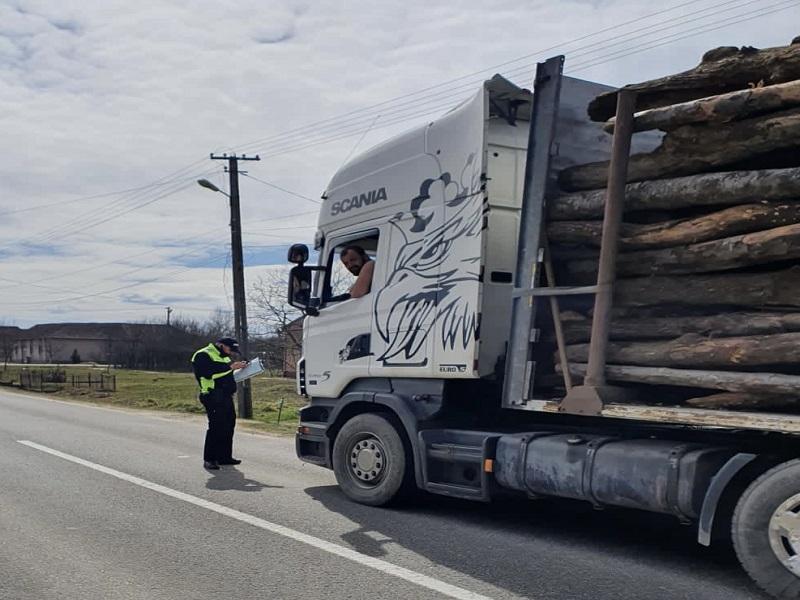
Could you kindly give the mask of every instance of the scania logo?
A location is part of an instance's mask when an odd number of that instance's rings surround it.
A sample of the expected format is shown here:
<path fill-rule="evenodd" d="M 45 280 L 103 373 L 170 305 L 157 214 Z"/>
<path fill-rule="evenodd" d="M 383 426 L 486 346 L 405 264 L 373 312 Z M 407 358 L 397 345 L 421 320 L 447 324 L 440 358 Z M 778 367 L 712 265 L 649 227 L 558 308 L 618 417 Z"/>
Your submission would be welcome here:
<path fill-rule="evenodd" d="M 347 198 L 333 203 L 330 214 L 334 216 L 342 213 L 365 206 L 374 204 L 382 200 L 387 200 L 386 188 L 382 187 L 381 188 Z"/>

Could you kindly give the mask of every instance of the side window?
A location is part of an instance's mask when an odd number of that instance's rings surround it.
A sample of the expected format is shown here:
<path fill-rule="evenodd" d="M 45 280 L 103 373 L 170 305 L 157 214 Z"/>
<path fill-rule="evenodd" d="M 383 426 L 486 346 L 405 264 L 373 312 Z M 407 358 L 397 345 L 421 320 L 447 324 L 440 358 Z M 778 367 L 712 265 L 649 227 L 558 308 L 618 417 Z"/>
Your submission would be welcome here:
<path fill-rule="evenodd" d="M 356 278 L 344 265 L 339 258 L 341 250 L 338 248 L 333 250 L 333 262 L 331 270 L 330 282 L 331 296 L 336 297 L 347 293 L 355 282 Z"/>
<path fill-rule="evenodd" d="M 328 303 L 334 303 L 349 299 L 352 295 L 356 297 L 365 295 L 371 291 L 371 284 L 372 274 L 377 256 L 377 252 L 379 237 L 378 232 L 358 237 L 351 237 L 335 240 L 334 246 L 330 248 L 327 259 L 328 273 L 325 284 L 324 300 Z"/>

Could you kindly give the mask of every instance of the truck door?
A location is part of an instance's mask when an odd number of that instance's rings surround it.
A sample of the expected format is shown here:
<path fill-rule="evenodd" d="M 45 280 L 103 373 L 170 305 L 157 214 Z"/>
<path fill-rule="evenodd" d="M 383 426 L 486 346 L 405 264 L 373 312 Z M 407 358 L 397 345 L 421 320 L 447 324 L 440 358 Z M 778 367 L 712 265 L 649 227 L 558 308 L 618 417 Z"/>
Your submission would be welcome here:
<path fill-rule="evenodd" d="M 347 384 L 358 378 L 368 376 L 370 362 L 372 358 L 371 335 L 373 319 L 374 294 L 373 289 L 383 276 L 381 237 L 379 228 L 362 230 L 349 233 L 337 233 L 330 237 L 325 245 L 322 262 L 327 268 L 324 277 L 319 283 L 317 294 L 321 300 L 319 315 L 307 319 L 307 339 L 313 341 L 305 345 L 304 351 L 308 395 L 318 397 L 338 397 Z M 358 279 L 342 261 L 342 252 L 346 250 L 352 255 L 356 248 L 364 252 L 362 263 L 372 262 L 372 284 L 367 294 L 358 298 L 350 297 L 349 293 Z"/>

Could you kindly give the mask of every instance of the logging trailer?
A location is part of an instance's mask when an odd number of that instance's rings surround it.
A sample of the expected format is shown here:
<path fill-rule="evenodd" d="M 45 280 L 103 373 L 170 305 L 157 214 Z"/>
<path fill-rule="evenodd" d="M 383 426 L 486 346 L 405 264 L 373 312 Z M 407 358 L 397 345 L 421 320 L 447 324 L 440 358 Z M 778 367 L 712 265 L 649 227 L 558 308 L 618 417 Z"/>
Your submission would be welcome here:
<path fill-rule="evenodd" d="M 295 447 L 302 460 L 332 469 L 344 494 L 359 504 L 386 505 L 410 489 L 483 502 L 507 492 L 585 500 L 597 507 L 627 507 L 675 515 L 676 522 L 696 524 L 698 542 L 705 545 L 731 538 L 743 567 L 762 588 L 777 596 L 800 598 L 800 413 L 784 410 L 704 408 L 669 390 L 779 396 L 791 407 L 800 376 L 733 367 L 712 369 L 628 364 L 607 360 L 617 292 L 634 280 L 615 280 L 624 199 L 646 203 L 648 197 L 625 177 L 630 151 L 649 152 L 661 142 L 660 131 L 632 132 L 658 126 L 658 114 L 636 117 L 636 92 L 620 90 L 612 137 L 585 115 L 590 99 L 612 88 L 562 75 L 563 56 L 539 64 L 532 94 L 495 75 L 473 97 L 434 121 L 388 141 L 351 160 L 336 173 L 324 194 L 315 244 L 319 259 L 310 266 L 308 247 L 297 243 L 290 250 L 289 302 L 304 312 L 303 355 L 298 364 L 298 391 L 310 400 L 301 412 Z M 547 215 L 557 213 L 557 175 L 572 166 L 610 158 L 607 186 L 592 209 L 590 193 L 582 197 L 587 210 L 603 210 L 602 237 L 592 283 L 561 285 L 548 242 Z M 343 293 L 340 255 L 347 246 L 359 246 L 375 262 L 370 294 L 354 299 Z M 568 313 L 576 306 L 591 309 L 586 332 L 588 358 L 570 358 Z M 629 294 L 661 293 L 675 304 L 690 290 L 668 276 L 654 277 L 644 289 Z"/>

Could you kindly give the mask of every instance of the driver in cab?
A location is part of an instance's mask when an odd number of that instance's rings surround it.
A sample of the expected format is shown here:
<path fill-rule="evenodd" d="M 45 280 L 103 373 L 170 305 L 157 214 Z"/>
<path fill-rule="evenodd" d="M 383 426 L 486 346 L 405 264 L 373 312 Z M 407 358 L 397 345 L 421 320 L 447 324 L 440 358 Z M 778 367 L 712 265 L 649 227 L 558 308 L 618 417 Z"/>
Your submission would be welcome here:
<path fill-rule="evenodd" d="M 358 298 L 364 296 L 370 292 L 372 279 L 374 270 L 374 262 L 362 247 L 357 245 L 348 245 L 341 250 L 340 259 L 347 270 L 356 277 L 356 281 L 345 296 L 351 298 Z"/>

